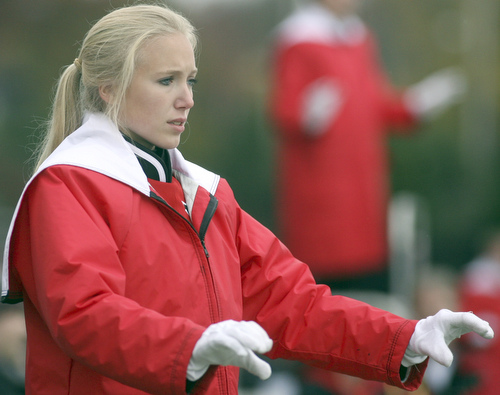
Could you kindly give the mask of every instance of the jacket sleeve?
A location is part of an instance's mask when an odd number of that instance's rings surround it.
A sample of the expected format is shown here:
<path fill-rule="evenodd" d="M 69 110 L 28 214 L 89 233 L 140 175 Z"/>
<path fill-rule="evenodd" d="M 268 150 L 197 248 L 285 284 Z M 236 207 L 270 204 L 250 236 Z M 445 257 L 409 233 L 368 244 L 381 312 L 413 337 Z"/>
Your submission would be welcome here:
<path fill-rule="evenodd" d="M 204 328 L 182 317 L 168 317 L 138 304 L 127 296 L 132 291 L 127 289 L 124 270 L 119 257 L 120 244 L 130 224 L 130 204 L 132 191 L 127 187 L 113 206 L 105 196 L 109 182 L 106 176 L 93 176 L 92 181 L 61 170 L 61 166 L 45 170 L 34 180 L 25 196 L 16 224 L 14 243 L 29 245 L 28 259 L 14 253 L 13 261 L 28 297 L 32 301 L 58 346 L 70 357 L 103 375 L 130 386 L 152 393 L 185 393 L 186 371 L 192 351 Z M 112 229 L 106 213 L 111 209 L 122 210 L 121 223 L 116 224 L 118 229 Z M 27 246 L 14 245 L 13 251 L 20 251 Z"/>
<path fill-rule="evenodd" d="M 307 88 L 316 81 L 335 81 L 339 79 L 332 64 L 337 61 L 328 46 L 317 43 L 302 43 L 285 48 L 277 49 L 273 66 L 273 86 L 271 94 L 271 117 L 276 124 L 276 128 L 283 138 L 294 139 L 304 134 L 302 121 L 304 98 Z M 369 35 L 365 44 L 365 72 L 371 74 L 376 86 L 376 92 L 377 110 L 384 124 L 390 127 L 395 127 L 399 131 L 408 131 L 417 124 L 417 119 L 406 105 L 403 99 L 403 92 L 395 88 L 388 80 L 379 60 L 376 44 L 371 35 Z"/>
<path fill-rule="evenodd" d="M 284 245 L 269 231 L 241 209 L 239 213 L 238 242 L 242 264 L 242 276 L 244 319 L 256 321 L 263 326 L 274 341 L 274 347 L 268 355 L 272 358 L 281 358 L 298 360 L 311 365 L 367 379 L 381 381 L 409 390 L 417 389 L 422 380 L 426 362 L 411 371 L 408 379 L 402 384 L 399 373 L 403 356 L 416 323 L 375 308 L 361 302 L 341 296 L 332 296 L 329 287 L 316 284 L 307 265 L 295 259 Z"/>
<path fill-rule="evenodd" d="M 381 64 L 377 44 L 370 34 L 367 44 L 368 56 L 371 63 L 370 67 L 374 74 L 374 78 L 378 86 L 378 95 L 380 110 L 384 123 L 390 128 L 395 128 L 388 130 L 400 133 L 407 133 L 413 131 L 418 124 L 418 117 L 413 113 L 405 102 L 404 97 L 404 88 L 396 88 L 389 80 Z"/>
<path fill-rule="evenodd" d="M 294 45 L 285 49 L 278 50 L 275 55 L 271 99 L 271 118 L 277 126 L 276 130 L 281 134 L 283 138 L 293 139 L 304 135 L 302 119 L 303 115 L 303 103 L 306 90 L 310 84 L 322 78 L 329 77 L 330 72 L 327 66 L 329 64 L 328 55 L 323 45 L 308 43 Z"/>

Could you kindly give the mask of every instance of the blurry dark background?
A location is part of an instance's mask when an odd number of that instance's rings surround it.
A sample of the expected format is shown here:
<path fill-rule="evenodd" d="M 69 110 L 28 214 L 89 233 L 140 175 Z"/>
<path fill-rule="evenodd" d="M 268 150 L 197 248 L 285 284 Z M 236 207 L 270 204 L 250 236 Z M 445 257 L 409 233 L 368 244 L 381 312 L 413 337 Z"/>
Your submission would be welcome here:
<path fill-rule="evenodd" d="M 465 101 L 422 128 L 416 136 L 390 139 L 394 193 L 408 190 L 420 197 L 425 204 L 431 219 L 432 261 L 458 270 L 477 253 L 483 233 L 500 226 L 500 180 L 498 124 L 499 100 L 499 31 L 500 3 L 496 0 L 366 0 L 361 14 L 377 35 L 382 52 L 382 61 L 392 81 L 402 86 L 414 83 L 434 71 L 447 66 L 460 66 L 467 75 L 469 88 Z M 190 115 L 190 132 L 179 148 L 187 159 L 213 170 L 229 180 L 242 207 L 273 230 L 274 146 L 272 130 L 267 117 L 266 97 L 270 79 L 269 70 L 272 28 L 289 12 L 296 1 L 286 0 L 169 0 L 168 4 L 188 17 L 200 31 L 199 82 L 195 89 L 195 106 Z M 79 43 L 92 23 L 111 9 L 131 2 L 112 0 L 0 0 L 0 224 L 4 232 L 31 168 L 30 157 L 38 138 L 37 129 L 46 119 L 51 103 L 52 89 L 62 67 L 71 63 L 77 54 Z"/>

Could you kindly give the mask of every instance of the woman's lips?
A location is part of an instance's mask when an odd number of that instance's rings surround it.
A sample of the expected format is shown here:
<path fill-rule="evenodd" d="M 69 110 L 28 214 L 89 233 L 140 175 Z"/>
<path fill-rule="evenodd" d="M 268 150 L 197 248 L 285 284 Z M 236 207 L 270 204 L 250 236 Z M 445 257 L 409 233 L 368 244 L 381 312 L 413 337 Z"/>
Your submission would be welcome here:
<path fill-rule="evenodd" d="M 176 120 L 168 121 L 167 123 L 180 132 L 183 132 L 185 128 L 186 119 L 174 119 Z"/>

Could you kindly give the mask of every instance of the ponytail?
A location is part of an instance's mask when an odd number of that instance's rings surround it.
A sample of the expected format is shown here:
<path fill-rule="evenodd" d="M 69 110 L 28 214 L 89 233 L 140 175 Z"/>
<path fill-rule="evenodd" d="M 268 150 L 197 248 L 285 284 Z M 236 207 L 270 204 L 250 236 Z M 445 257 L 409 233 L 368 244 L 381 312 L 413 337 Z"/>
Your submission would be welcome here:
<path fill-rule="evenodd" d="M 36 159 L 35 172 L 42 163 L 55 149 L 64 139 L 81 125 L 83 116 L 80 93 L 81 71 L 81 66 L 77 57 L 74 64 L 67 66 L 61 75 L 56 86 L 56 90 L 52 108 L 52 112 L 49 120 L 41 144 L 35 153 Z"/>

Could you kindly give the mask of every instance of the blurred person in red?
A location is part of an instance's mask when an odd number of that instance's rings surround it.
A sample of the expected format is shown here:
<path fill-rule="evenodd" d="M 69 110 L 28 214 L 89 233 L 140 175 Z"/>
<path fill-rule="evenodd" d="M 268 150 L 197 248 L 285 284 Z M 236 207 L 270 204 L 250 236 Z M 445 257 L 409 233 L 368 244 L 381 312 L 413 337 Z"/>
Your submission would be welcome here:
<path fill-rule="evenodd" d="M 274 71 L 271 99 L 272 116 L 278 136 L 278 225 L 281 238 L 298 258 L 308 263 L 318 282 L 329 284 L 334 291 L 343 288 L 384 291 L 388 290 L 387 266 L 388 256 L 386 221 L 389 188 L 386 140 L 392 127 L 407 132 L 425 119 L 430 118 L 457 100 L 466 86 L 460 71 L 451 68 L 439 71 L 401 92 L 390 85 L 379 63 L 376 42 L 369 29 L 356 14 L 361 0 L 317 0 L 300 7 L 277 27 L 273 61 Z"/>
<path fill-rule="evenodd" d="M 460 297 L 461 307 L 480 315 L 489 320 L 493 329 L 500 328 L 500 231 L 489 237 L 482 253 L 468 264 L 465 270 L 460 289 Z M 458 376 L 469 379 L 462 385 L 468 387 L 467 395 L 493 395 L 498 394 L 498 377 L 500 377 L 500 343 L 496 340 L 487 343 L 475 336 L 465 335 L 460 344 Z"/>

